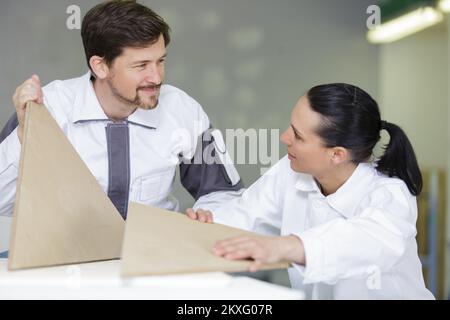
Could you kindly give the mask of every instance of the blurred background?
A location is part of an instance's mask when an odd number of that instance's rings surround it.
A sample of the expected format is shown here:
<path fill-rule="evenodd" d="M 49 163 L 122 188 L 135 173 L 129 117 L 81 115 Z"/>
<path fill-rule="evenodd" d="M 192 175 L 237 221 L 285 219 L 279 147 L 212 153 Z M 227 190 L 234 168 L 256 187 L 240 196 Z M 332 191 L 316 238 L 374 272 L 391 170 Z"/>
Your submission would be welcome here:
<path fill-rule="evenodd" d="M 409 0 L 281 0 L 277 1 L 261 0 L 148 0 L 139 2 L 149 6 L 166 19 L 172 29 L 172 41 L 169 47 L 166 68 L 166 82 L 180 88 L 196 99 L 209 115 L 211 122 L 225 133 L 225 129 L 278 129 L 280 133 L 288 126 L 291 110 L 298 98 L 314 85 L 333 82 L 345 82 L 357 85 L 371 94 L 379 103 L 384 119 L 399 125 L 406 131 L 416 151 L 426 182 L 425 190 L 419 200 L 418 241 L 428 287 L 440 298 L 449 297 L 450 275 L 449 233 L 447 172 L 449 168 L 449 66 L 450 28 L 447 11 L 450 7 L 449 1 Z M 14 112 L 11 97 L 16 87 L 35 72 L 44 84 L 56 79 L 65 79 L 82 76 L 87 70 L 79 29 L 68 29 L 66 23 L 72 12 L 67 13 L 67 8 L 72 5 L 79 6 L 82 16 L 99 1 L 87 0 L 3 0 L 0 4 L 0 128 Z M 247 186 L 260 177 L 261 169 L 269 165 L 259 163 L 236 166 Z M 8 249 L 11 218 L 0 217 L 0 252 Z M 284 285 L 289 285 L 285 271 L 258 273 L 259 278 Z M 174 194 L 180 199 L 183 209 L 193 204 L 192 198 L 177 184 Z M 287 153 L 280 144 L 279 158 Z"/>

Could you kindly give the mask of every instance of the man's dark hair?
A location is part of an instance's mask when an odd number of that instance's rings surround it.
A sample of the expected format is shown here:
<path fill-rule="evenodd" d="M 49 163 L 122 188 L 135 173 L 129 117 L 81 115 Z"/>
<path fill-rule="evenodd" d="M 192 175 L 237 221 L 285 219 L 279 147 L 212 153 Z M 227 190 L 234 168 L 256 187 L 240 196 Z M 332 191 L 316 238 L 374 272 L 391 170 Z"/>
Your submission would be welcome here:
<path fill-rule="evenodd" d="M 82 23 L 81 34 L 85 51 L 88 66 L 90 67 L 89 61 L 92 56 L 96 55 L 102 57 L 109 66 L 115 58 L 121 55 L 124 47 L 145 47 L 157 42 L 162 34 L 166 46 L 170 43 L 169 26 L 162 18 L 149 8 L 134 1 L 113 0 L 104 2 L 92 8 L 85 16 Z"/>

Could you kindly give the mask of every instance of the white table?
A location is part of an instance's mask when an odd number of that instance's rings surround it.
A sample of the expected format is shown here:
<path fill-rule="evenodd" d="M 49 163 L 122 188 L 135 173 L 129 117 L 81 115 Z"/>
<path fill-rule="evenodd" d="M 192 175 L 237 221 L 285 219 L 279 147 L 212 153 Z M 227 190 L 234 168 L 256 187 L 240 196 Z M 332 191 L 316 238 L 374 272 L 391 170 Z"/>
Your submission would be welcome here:
<path fill-rule="evenodd" d="M 300 291 L 268 283 L 247 277 L 238 276 L 234 277 L 221 272 L 162 276 L 153 276 L 133 278 L 121 278 L 119 274 L 120 266 L 119 260 L 64 266 L 18 271 L 7 271 L 7 259 L 0 259 L 0 300 L 17 299 L 108 299 L 136 299 L 181 300 L 190 299 L 194 300 L 205 299 L 217 300 L 244 299 L 253 300 L 304 299 L 304 294 Z"/>

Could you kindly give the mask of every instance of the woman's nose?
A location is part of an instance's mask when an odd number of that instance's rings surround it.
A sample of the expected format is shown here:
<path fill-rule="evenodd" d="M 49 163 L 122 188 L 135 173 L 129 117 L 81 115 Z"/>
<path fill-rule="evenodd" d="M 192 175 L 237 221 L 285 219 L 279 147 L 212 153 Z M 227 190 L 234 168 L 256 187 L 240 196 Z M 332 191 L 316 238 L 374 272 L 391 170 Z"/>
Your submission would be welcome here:
<path fill-rule="evenodd" d="M 280 137 L 280 141 L 284 144 L 288 146 L 290 145 L 289 133 L 288 132 L 289 128 L 288 130 L 286 130 L 282 133 Z"/>

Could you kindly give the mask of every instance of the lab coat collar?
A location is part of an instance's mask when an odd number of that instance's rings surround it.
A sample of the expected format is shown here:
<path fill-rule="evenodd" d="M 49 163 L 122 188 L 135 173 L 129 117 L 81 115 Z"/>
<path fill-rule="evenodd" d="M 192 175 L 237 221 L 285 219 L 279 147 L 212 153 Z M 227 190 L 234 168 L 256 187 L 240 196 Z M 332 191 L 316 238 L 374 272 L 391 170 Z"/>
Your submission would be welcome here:
<path fill-rule="evenodd" d="M 354 216 L 356 209 L 360 202 L 361 198 L 365 195 L 365 191 L 373 181 L 376 174 L 376 168 L 373 167 L 373 164 L 367 163 L 360 163 L 347 181 L 334 193 L 326 197 L 327 203 L 342 215 L 347 218 Z"/>
<path fill-rule="evenodd" d="M 108 121 L 110 120 L 104 112 L 97 98 L 91 79 L 91 71 L 82 76 L 80 89 L 76 93 L 73 116 L 72 117 L 74 123 L 93 121 Z M 153 129 L 157 128 L 158 126 L 161 114 L 161 107 L 160 102 L 155 109 L 150 110 L 146 110 L 138 108 L 135 112 L 128 117 L 128 122 L 148 128 Z"/>
<path fill-rule="evenodd" d="M 301 173 L 297 173 L 298 177 L 295 186 L 298 190 L 305 192 L 319 192 L 320 194 L 320 190 L 317 183 L 314 178 L 310 175 Z"/>
<path fill-rule="evenodd" d="M 79 88 L 76 92 L 74 107 L 72 118 L 73 123 L 85 122 L 90 121 L 107 121 L 109 120 L 107 116 L 104 112 L 98 100 L 94 90 L 92 81 L 90 80 L 91 76 L 91 72 L 87 72 L 81 79 L 81 83 Z"/>
<path fill-rule="evenodd" d="M 152 129 L 156 129 L 159 124 L 161 116 L 161 112 L 162 106 L 159 100 L 157 107 L 153 109 L 147 110 L 141 108 L 137 108 L 133 114 L 128 117 L 128 122 L 148 128 Z M 161 94 L 160 97 L 161 100 Z"/>
<path fill-rule="evenodd" d="M 310 175 L 298 173 L 298 178 L 294 188 L 304 192 L 309 192 L 314 196 L 319 196 L 325 198 L 328 204 L 334 209 L 346 218 L 352 217 L 361 197 L 364 195 L 364 190 L 367 190 L 368 185 L 372 182 L 376 171 L 372 164 L 366 163 L 360 163 L 347 181 L 334 193 L 328 196 L 324 197 L 315 179 Z"/>

